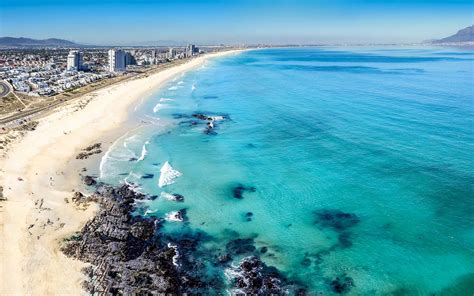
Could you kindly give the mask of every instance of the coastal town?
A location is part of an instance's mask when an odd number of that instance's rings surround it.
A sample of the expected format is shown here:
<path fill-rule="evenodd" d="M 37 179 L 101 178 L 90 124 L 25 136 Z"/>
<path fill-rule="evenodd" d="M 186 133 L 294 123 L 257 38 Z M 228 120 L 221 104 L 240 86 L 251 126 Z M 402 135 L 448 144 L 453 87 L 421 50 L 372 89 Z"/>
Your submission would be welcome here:
<path fill-rule="evenodd" d="M 92 47 L 56 47 L 48 46 L 8 47 L 0 48 L 0 122 L 3 126 L 2 130 L 6 131 L 7 126 L 18 126 L 30 120 L 31 116 L 56 107 L 63 103 L 95 90 L 144 74 L 166 68 L 172 65 L 181 63 L 203 54 L 228 50 L 233 48 L 222 46 L 216 46 L 200 48 L 193 44 L 178 47 L 125 47 L 121 48 L 111 47 L 96 48 Z"/>
<path fill-rule="evenodd" d="M 8 49 L 0 51 L 0 78 L 8 82 L 16 92 L 30 96 L 51 96 L 101 80 L 123 74 L 127 71 L 132 71 L 150 66 L 166 63 L 178 59 L 190 58 L 203 52 L 194 45 L 189 45 L 184 48 L 172 48 L 116 49 L 103 50 L 99 49 L 73 50 L 63 49 L 31 49 L 27 50 L 17 49 Z"/>

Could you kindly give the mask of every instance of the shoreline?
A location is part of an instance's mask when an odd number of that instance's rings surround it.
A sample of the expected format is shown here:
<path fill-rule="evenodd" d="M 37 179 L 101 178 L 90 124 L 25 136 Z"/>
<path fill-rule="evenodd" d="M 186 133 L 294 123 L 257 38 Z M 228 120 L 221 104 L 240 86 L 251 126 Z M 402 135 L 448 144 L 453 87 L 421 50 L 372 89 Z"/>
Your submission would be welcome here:
<path fill-rule="evenodd" d="M 84 276 L 80 270 L 88 264 L 68 258 L 59 251 L 59 244 L 63 238 L 79 230 L 97 212 L 97 206 L 93 204 L 85 209 L 78 209 L 65 199 L 71 200 L 74 192 L 80 185 L 78 174 L 86 162 L 73 161 L 76 155 L 87 146 L 115 134 L 118 128 L 127 121 L 129 108 L 141 98 L 146 98 L 174 76 L 199 66 L 208 59 L 237 53 L 241 50 L 233 50 L 198 57 L 187 62 L 144 77 L 130 80 L 88 94 L 73 103 L 60 107 L 55 112 L 40 119 L 37 128 L 9 145 L 6 155 L 0 159 L 0 184 L 3 188 L 3 194 L 9 200 L 0 202 L 0 257 L 2 262 L 0 272 L 0 295 L 45 294 L 68 294 L 73 295 L 86 294 L 81 286 Z"/>

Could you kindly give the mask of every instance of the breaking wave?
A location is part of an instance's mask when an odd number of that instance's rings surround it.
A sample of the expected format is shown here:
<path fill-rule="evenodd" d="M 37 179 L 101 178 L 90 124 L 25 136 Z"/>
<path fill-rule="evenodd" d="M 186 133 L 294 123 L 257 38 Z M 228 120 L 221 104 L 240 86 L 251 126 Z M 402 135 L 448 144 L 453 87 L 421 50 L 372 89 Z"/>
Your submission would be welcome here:
<path fill-rule="evenodd" d="M 160 110 L 167 107 L 169 105 L 158 103 L 154 106 L 153 111 L 155 113 L 156 113 Z"/>
<path fill-rule="evenodd" d="M 174 170 L 167 160 L 160 170 L 160 176 L 158 185 L 160 188 L 174 183 L 176 178 L 181 177 L 182 173 L 176 170 Z"/>
<path fill-rule="evenodd" d="M 171 101 L 175 101 L 173 99 L 169 98 L 160 98 L 160 100 L 158 101 L 162 102 Z"/>
<path fill-rule="evenodd" d="M 126 138 L 123 142 L 123 147 L 127 149 L 115 149 L 118 144 L 122 141 L 122 139 L 129 135 L 127 133 L 121 137 L 116 140 L 108 149 L 102 157 L 99 166 L 99 177 L 102 178 L 106 177 L 106 166 L 110 160 L 128 160 L 131 158 L 136 157 L 136 154 L 131 150 L 127 148 L 127 145 L 139 137 L 136 135 Z"/>
<path fill-rule="evenodd" d="M 146 141 L 142 147 L 141 155 L 140 156 L 137 160 L 137 162 L 144 160 L 145 157 L 148 153 L 146 146 L 149 144 L 149 141 Z"/>

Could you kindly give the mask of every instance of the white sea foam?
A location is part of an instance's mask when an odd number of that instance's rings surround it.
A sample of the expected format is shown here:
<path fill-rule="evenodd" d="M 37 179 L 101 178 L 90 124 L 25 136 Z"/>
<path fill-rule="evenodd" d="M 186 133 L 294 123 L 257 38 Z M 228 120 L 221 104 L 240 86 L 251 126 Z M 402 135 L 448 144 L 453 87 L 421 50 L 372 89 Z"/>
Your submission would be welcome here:
<path fill-rule="evenodd" d="M 144 159 L 148 152 L 146 147 L 149 143 L 149 141 L 146 141 L 142 147 L 141 155 L 140 156 L 137 160 L 137 162 L 144 160 Z"/>
<path fill-rule="evenodd" d="M 169 87 L 168 90 L 176 90 L 179 88 L 176 86 L 171 86 L 173 87 Z"/>
<path fill-rule="evenodd" d="M 193 92 L 196 88 L 196 86 L 197 85 L 193 84 L 191 89 L 192 89 Z"/>
<path fill-rule="evenodd" d="M 184 81 L 180 81 L 176 84 L 180 85 L 184 83 Z"/>
<path fill-rule="evenodd" d="M 168 107 L 168 105 L 159 103 L 158 103 L 154 106 L 153 111 L 155 113 L 156 113 L 160 110 L 164 108 Z"/>
<path fill-rule="evenodd" d="M 210 120 L 217 121 L 225 120 L 225 117 L 223 116 L 214 116 L 210 117 L 212 119 Z"/>
<path fill-rule="evenodd" d="M 158 211 L 156 210 L 151 210 L 147 209 L 144 214 L 144 216 L 146 216 L 150 214 L 152 214 Z"/>
<path fill-rule="evenodd" d="M 182 219 L 178 211 L 173 211 L 168 213 L 167 213 L 165 217 L 165 220 L 175 222 L 181 222 L 182 220 Z"/>
<path fill-rule="evenodd" d="M 99 166 L 99 176 L 101 179 L 105 177 L 106 175 L 106 166 L 107 162 L 111 159 L 115 159 L 115 157 L 112 157 L 111 154 L 112 152 L 120 141 L 129 134 L 127 133 L 118 139 L 111 145 L 110 146 L 106 152 L 102 157 Z M 126 145 L 124 141 L 124 146 L 126 149 Z"/>
<path fill-rule="evenodd" d="M 167 160 L 160 170 L 160 175 L 159 182 L 158 184 L 160 188 L 174 183 L 176 178 L 181 177 L 182 173 L 176 170 L 174 170 Z"/>
<path fill-rule="evenodd" d="M 160 100 L 158 101 L 162 102 L 171 101 L 175 101 L 173 99 L 169 98 L 160 98 Z"/>
<path fill-rule="evenodd" d="M 178 250 L 177 245 L 176 245 L 169 243 L 167 244 L 168 248 L 173 248 L 176 254 L 176 255 L 173 256 L 172 261 L 174 265 L 178 267 L 178 262 L 179 254 Z"/>
<path fill-rule="evenodd" d="M 145 117 L 148 121 L 143 120 L 145 123 L 157 125 L 160 124 L 160 118 L 148 115 L 145 115 Z"/>
<path fill-rule="evenodd" d="M 133 172 L 130 172 L 127 177 L 126 176 L 123 180 L 125 184 L 126 184 L 133 189 L 139 189 L 139 187 L 137 183 L 141 176 L 140 175 Z"/>
<path fill-rule="evenodd" d="M 133 135 L 127 138 L 123 141 L 123 147 L 127 148 L 129 143 L 137 142 L 139 139 L 138 135 L 136 134 L 134 135 Z"/>
<path fill-rule="evenodd" d="M 163 191 L 163 192 L 160 193 L 160 197 L 170 200 L 174 201 L 176 199 L 174 195 Z"/>

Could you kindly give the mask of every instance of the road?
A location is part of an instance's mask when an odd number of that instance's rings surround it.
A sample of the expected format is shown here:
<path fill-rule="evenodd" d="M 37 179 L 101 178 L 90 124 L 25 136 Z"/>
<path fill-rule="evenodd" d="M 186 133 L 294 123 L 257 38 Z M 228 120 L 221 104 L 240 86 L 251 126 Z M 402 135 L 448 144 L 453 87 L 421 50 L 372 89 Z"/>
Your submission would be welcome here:
<path fill-rule="evenodd" d="M 0 81 L 0 98 L 3 97 L 7 96 L 10 92 L 10 88 L 9 84 L 4 81 Z"/>

